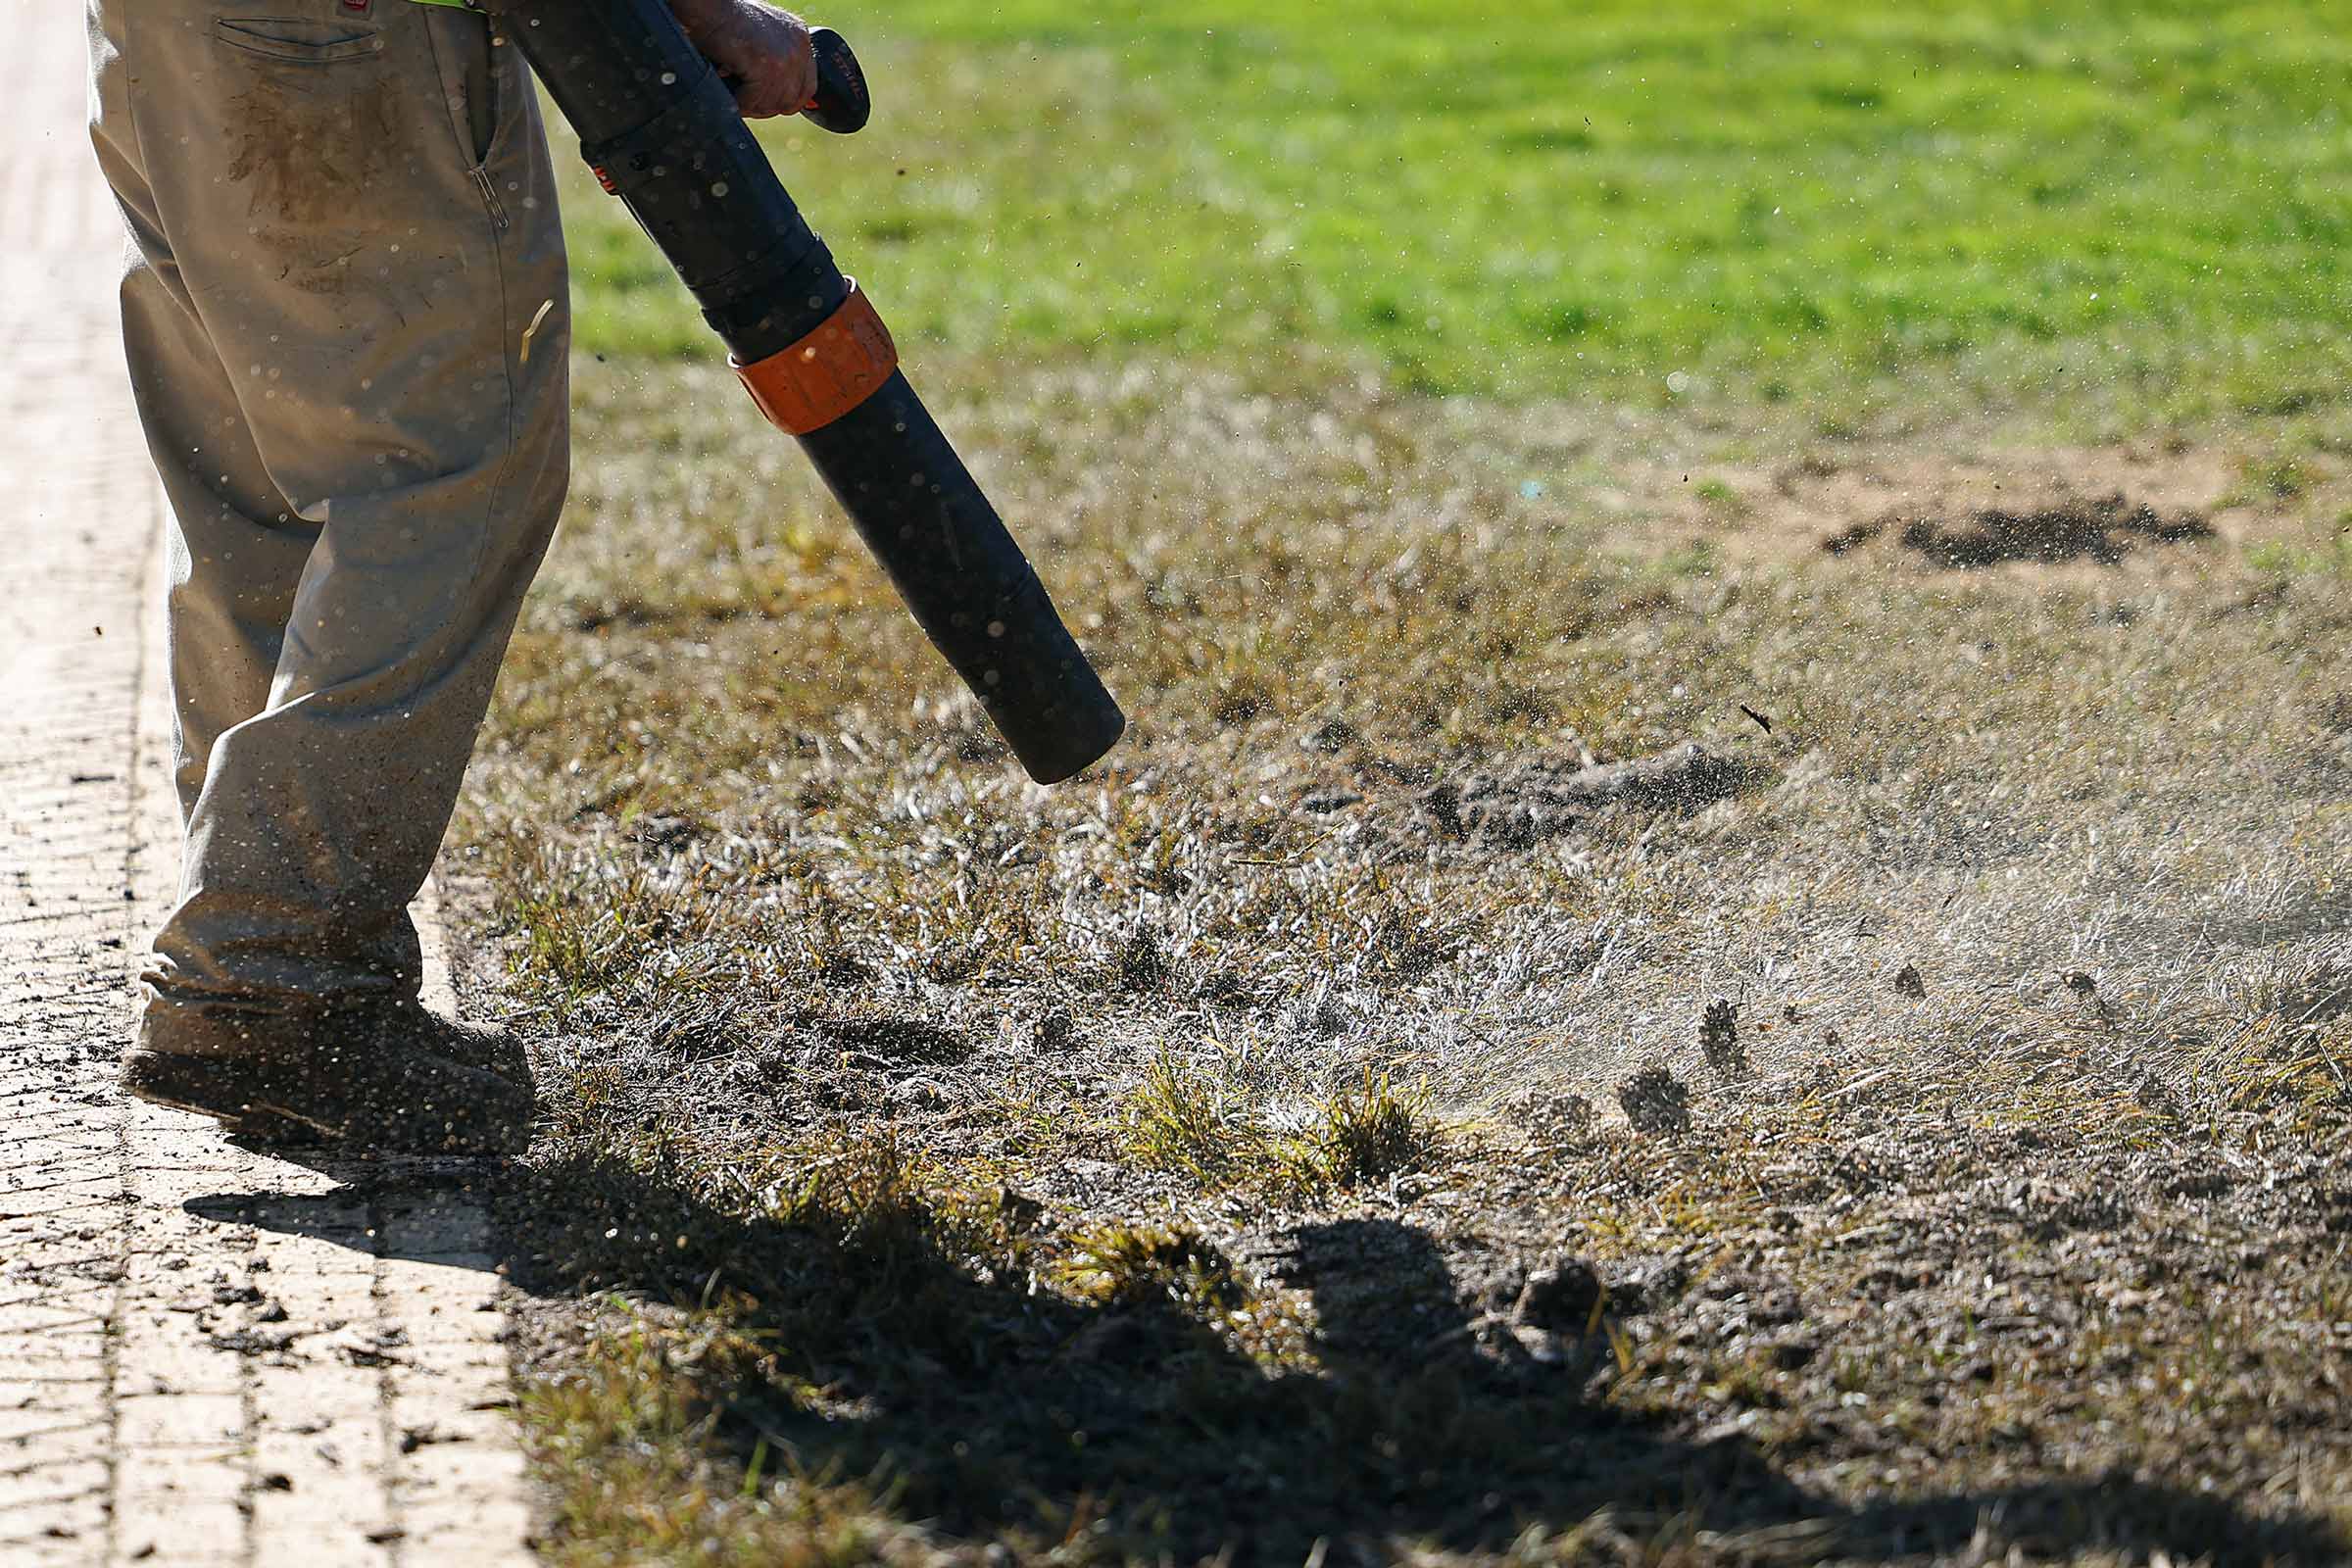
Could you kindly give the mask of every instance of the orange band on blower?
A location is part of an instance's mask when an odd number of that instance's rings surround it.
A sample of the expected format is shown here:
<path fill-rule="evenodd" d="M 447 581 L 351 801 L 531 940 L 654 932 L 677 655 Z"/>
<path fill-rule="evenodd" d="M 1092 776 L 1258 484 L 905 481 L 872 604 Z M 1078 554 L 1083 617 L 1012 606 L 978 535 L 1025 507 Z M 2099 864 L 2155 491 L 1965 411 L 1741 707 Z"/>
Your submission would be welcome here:
<path fill-rule="evenodd" d="M 848 295 L 832 317 L 803 339 L 783 351 L 748 366 L 729 359 L 755 402 L 770 421 L 793 435 L 806 435 L 842 417 L 871 397 L 893 374 L 899 364 L 895 343 L 867 298 L 850 278 Z"/>

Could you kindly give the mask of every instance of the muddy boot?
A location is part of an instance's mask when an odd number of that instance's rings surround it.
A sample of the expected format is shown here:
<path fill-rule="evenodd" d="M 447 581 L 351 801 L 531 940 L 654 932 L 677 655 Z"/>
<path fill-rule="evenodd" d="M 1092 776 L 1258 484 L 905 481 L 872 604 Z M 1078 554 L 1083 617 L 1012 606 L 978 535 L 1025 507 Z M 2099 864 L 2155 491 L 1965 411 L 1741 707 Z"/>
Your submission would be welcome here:
<path fill-rule="evenodd" d="M 371 1026 L 380 1033 L 467 1067 L 496 1074 L 528 1090 L 532 1081 L 528 1058 L 520 1041 L 508 1029 L 441 1017 L 411 999 L 375 1004 Z"/>
<path fill-rule="evenodd" d="M 520 1152 L 527 1145 L 535 1103 L 525 1071 L 518 1080 L 498 1069 L 507 1045 L 499 1033 L 457 1025 L 411 1002 L 295 1013 L 240 1013 L 151 1005 L 122 1071 L 122 1087 L 136 1098 L 212 1116 L 233 1135 L 258 1143 L 337 1147 L 356 1152 L 436 1154 Z"/>

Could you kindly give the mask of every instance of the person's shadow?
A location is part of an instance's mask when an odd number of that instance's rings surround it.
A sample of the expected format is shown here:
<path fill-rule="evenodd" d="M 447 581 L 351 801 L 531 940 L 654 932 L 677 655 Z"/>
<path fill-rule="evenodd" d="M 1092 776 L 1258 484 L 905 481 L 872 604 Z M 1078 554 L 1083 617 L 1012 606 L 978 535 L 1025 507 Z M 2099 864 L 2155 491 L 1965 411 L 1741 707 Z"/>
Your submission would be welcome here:
<path fill-rule="evenodd" d="M 1513 1336 L 1496 1325 L 1428 1234 L 1402 1222 L 1356 1219 L 1299 1225 L 1255 1265 L 1313 1298 L 1315 1368 L 1238 1350 L 1280 1325 L 1253 1325 L 1231 1260 L 1198 1239 L 1147 1231 L 1104 1232 L 1064 1278 L 1090 1304 L 1034 1286 L 1022 1229 L 1040 1217 L 1015 1198 L 938 1211 L 850 1171 L 836 1196 L 803 1193 L 782 1220 L 748 1219 L 712 1208 L 683 1180 L 586 1155 L 541 1167 L 320 1165 L 350 1186 L 323 1199 L 224 1193 L 186 1205 L 216 1219 L 345 1240 L 354 1201 L 411 1201 L 437 1181 L 495 1208 L 506 1275 L 525 1293 L 564 1299 L 606 1290 L 684 1303 L 724 1299 L 760 1354 L 697 1369 L 720 1441 L 808 1474 L 881 1478 L 892 1510 L 951 1539 L 1054 1541 L 1092 1530 L 1120 1557 L 1280 1564 L 1391 1561 L 1407 1544 L 1483 1552 L 1577 1533 L 1605 1552 L 1609 1534 L 1708 1544 L 1708 1560 L 1889 1562 L 1965 1549 L 2059 1556 L 2088 1549 L 2225 1564 L 2338 1564 L 2352 1555 L 2342 1533 L 2317 1517 L 2257 1515 L 2227 1499 L 2118 1476 L 1962 1492 L 1854 1510 L 1796 1483 L 1745 1437 L 1695 1438 L 1592 1398 L 1606 1335 Z"/>

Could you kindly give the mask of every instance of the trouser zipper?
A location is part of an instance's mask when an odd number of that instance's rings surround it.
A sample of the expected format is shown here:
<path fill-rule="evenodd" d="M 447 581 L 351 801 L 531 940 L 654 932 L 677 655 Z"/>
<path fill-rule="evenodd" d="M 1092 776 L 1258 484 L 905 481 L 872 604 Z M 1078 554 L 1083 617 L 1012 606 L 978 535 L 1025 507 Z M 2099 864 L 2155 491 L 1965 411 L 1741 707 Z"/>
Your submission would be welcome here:
<path fill-rule="evenodd" d="M 476 166 L 469 172 L 480 191 L 486 207 L 497 228 L 503 231 L 509 227 L 509 216 L 495 189 L 494 183 L 485 166 Z"/>

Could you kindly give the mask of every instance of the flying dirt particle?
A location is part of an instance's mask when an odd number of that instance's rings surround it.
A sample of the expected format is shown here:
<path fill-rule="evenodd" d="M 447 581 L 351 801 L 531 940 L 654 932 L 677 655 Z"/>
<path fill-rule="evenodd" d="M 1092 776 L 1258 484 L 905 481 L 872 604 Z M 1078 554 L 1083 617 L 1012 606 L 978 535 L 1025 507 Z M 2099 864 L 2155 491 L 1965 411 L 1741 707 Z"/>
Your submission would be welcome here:
<path fill-rule="evenodd" d="M 1914 999 L 1922 999 L 1927 995 L 1923 977 L 1915 963 L 1906 962 L 1893 978 L 1892 987 L 1896 993 Z"/>
<path fill-rule="evenodd" d="M 1769 718 L 1743 703 L 1738 705 L 1741 712 L 1759 726 L 1768 735 L 1773 733 L 1773 726 Z"/>
<path fill-rule="evenodd" d="M 1720 1077 L 1731 1078 L 1745 1076 L 1752 1068 L 1738 1032 L 1738 1004 L 1729 998 L 1717 998 L 1705 1007 L 1699 1026 L 1699 1041 L 1706 1062 Z"/>
<path fill-rule="evenodd" d="M 1677 1135 L 1688 1132 L 1691 1125 L 1689 1090 L 1661 1063 L 1649 1064 L 1627 1079 L 1615 1091 L 1622 1110 L 1636 1131 L 1655 1135 Z"/>

